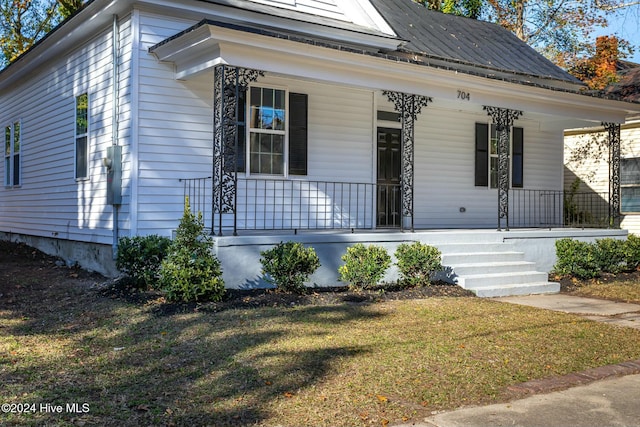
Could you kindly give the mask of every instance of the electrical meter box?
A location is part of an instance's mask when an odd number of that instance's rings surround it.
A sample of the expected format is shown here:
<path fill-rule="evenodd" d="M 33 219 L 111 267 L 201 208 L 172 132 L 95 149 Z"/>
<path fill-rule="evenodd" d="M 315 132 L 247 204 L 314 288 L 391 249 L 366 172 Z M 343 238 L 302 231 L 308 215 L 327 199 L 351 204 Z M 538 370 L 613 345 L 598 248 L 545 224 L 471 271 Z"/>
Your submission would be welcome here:
<path fill-rule="evenodd" d="M 122 201 L 122 146 L 113 146 L 107 147 L 107 156 L 104 160 L 104 163 L 107 168 L 107 203 L 111 205 L 120 205 Z"/>

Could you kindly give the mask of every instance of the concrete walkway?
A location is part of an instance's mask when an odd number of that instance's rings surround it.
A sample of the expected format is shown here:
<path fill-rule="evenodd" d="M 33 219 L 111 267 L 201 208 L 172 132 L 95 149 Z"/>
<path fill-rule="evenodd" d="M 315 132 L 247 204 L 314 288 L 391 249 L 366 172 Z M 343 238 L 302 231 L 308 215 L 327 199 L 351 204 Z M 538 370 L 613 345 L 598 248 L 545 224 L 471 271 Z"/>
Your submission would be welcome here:
<path fill-rule="evenodd" d="M 548 294 L 544 295 L 536 295 L 520 296 L 497 298 L 494 300 L 517 304 L 581 315 L 589 319 L 617 325 L 640 329 L 640 305 L 567 295 L 565 294 Z"/>
<path fill-rule="evenodd" d="M 506 403 L 480 407 L 470 407 L 434 415 L 421 422 L 399 426 L 440 427 L 490 427 L 509 426 L 532 427 L 542 426 L 601 427 L 617 426 L 640 427 L 640 360 L 606 366 L 564 376 L 532 381 L 511 387 L 512 391 L 528 394 L 536 394 L 525 398 Z M 577 314 L 593 320 L 640 329 L 640 305 L 623 303 L 559 294 L 496 298 L 500 301 Z"/>

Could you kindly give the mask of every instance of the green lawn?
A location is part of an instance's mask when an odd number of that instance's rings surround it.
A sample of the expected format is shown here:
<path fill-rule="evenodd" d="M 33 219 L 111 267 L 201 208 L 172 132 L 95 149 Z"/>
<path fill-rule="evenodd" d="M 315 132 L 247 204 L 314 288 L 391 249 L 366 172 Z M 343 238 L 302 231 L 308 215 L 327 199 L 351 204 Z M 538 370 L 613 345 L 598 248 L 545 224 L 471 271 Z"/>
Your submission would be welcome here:
<path fill-rule="evenodd" d="M 504 400 L 507 386 L 520 382 L 640 358 L 640 331 L 587 321 L 576 316 L 474 298 L 436 298 L 366 304 L 309 305 L 214 312 L 210 305 L 166 315 L 162 301 L 135 304 L 71 286 L 63 293 L 41 283 L 21 283 L 10 304 L 0 305 L 0 403 L 88 404 L 89 413 L 35 414 L 0 414 L 0 425 L 78 425 L 186 425 L 349 426 L 382 425 L 422 419 L 433 411 Z"/>

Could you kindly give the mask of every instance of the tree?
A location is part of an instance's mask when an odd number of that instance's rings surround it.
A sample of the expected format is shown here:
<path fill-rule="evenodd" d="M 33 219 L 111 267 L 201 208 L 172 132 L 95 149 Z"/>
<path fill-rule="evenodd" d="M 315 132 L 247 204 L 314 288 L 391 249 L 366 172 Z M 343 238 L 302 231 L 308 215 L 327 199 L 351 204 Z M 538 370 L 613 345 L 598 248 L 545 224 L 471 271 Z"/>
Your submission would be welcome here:
<path fill-rule="evenodd" d="M 613 83 L 617 82 L 619 79 L 617 72 L 617 65 L 620 58 L 619 41 L 616 36 L 601 36 L 596 39 L 596 54 L 586 59 L 579 60 L 573 68 L 569 70 L 571 74 L 584 82 L 593 90 L 601 90 Z"/>
<path fill-rule="evenodd" d="M 59 12 L 62 18 L 65 19 L 71 16 L 81 8 L 84 4 L 84 0 L 59 0 L 57 1 L 59 9 Z"/>
<path fill-rule="evenodd" d="M 610 16 L 620 10 L 639 5 L 639 1 L 611 0 L 548 0 L 542 1 L 516 0 L 413 0 L 434 10 L 482 19 L 499 24 L 533 47 L 561 67 L 567 69 L 574 67 L 580 60 L 594 55 L 595 47 L 591 41 L 591 36 L 598 27 L 606 27 Z M 618 37 L 620 59 L 632 51 L 630 43 Z"/>
<path fill-rule="evenodd" d="M 557 64 L 565 68 L 572 66 L 578 58 L 589 56 L 593 50 L 593 46 L 589 41 L 594 30 L 598 27 L 606 27 L 608 14 L 615 8 L 622 5 L 621 0 L 548 0 L 543 2 L 524 0 L 487 0 L 490 6 L 491 20 L 512 31 L 515 35 L 535 48 Z"/>
<path fill-rule="evenodd" d="M 83 0 L 0 0 L 0 51 L 2 55 L 0 59 L 0 66 L 5 66 L 14 61 L 50 31 L 60 22 L 77 11 L 83 4 Z"/>
<path fill-rule="evenodd" d="M 484 4 L 483 0 L 413 0 L 416 2 L 430 9 L 440 11 L 445 13 L 477 19 L 481 16 Z"/>

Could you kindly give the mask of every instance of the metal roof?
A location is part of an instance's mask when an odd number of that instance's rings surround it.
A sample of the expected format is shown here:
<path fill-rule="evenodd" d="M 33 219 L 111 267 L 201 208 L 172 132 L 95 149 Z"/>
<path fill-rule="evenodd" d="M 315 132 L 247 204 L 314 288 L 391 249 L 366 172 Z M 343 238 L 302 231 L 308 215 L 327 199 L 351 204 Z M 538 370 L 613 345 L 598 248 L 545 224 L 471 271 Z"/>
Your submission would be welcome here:
<path fill-rule="evenodd" d="M 438 58 L 450 61 L 529 76 L 580 84 L 580 81 L 554 64 L 506 29 L 492 23 L 433 11 L 410 0 L 370 0 L 400 38 L 407 41 L 399 50 L 419 55 Z"/>

